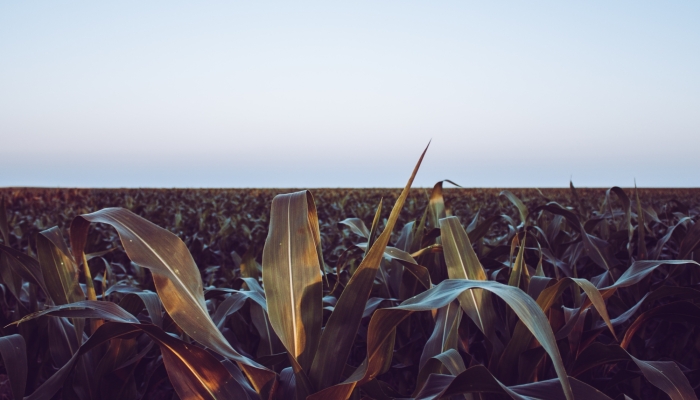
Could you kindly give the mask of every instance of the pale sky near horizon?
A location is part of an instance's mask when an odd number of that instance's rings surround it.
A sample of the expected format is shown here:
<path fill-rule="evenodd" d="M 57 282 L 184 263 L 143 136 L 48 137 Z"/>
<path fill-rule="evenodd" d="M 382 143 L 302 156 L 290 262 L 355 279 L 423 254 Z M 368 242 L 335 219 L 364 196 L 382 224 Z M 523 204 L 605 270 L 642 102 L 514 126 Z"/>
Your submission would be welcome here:
<path fill-rule="evenodd" d="M 577 187 L 633 186 L 635 178 L 639 187 L 700 187 L 700 1 L 477 2 L 455 1 L 255 2 L 137 2 L 39 1 L 0 3 L 0 186 L 130 187 L 403 187 L 424 146 L 433 139 L 415 184 L 426 187 L 447 178 L 467 187 L 563 187 L 572 179 Z"/>

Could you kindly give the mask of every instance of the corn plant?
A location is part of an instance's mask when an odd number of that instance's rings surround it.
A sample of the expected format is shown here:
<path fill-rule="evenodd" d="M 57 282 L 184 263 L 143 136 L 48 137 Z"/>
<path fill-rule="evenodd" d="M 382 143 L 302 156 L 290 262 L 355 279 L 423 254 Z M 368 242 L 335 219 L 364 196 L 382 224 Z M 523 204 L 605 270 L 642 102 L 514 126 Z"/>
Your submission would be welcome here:
<path fill-rule="evenodd" d="M 67 236 L 45 213 L 22 218 L 19 206 L 33 204 L 17 190 L 6 190 L 0 209 L 0 276 L 3 292 L 0 351 L 5 379 L 3 395 L 10 398 L 140 399 L 144 398 L 225 399 L 423 399 L 458 398 L 569 399 L 648 398 L 696 399 L 700 384 L 699 283 L 697 248 L 700 243 L 699 211 L 691 193 L 656 205 L 643 205 L 638 194 L 614 187 L 598 198 L 570 185 L 569 207 L 537 190 L 536 201 L 525 201 L 513 191 L 504 191 L 494 200 L 449 198 L 443 180 L 425 195 L 410 189 L 424 156 L 424 151 L 403 190 L 384 198 L 347 192 L 335 200 L 330 212 L 307 190 L 276 194 L 266 215 L 251 214 L 248 202 L 262 202 L 258 197 L 229 199 L 219 191 L 198 207 L 193 202 L 212 193 L 187 191 L 175 202 L 162 191 L 146 202 L 144 192 L 126 191 L 120 207 L 88 212 L 101 200 L 66 191 L 53 203 L 60 218 L 79 208 L 80 215 L 71 218 Z M 234 216 L 221 211 L 223 201 L 243 207 Z M 170 219 L 166 230 L 138 214 Z M 244 252 L 227 239 L 242 234 L 246 240 Z M 346 207 L 362 215 L 342 215 Z M 459 214 L 468 207 L 471 219 Z"/>

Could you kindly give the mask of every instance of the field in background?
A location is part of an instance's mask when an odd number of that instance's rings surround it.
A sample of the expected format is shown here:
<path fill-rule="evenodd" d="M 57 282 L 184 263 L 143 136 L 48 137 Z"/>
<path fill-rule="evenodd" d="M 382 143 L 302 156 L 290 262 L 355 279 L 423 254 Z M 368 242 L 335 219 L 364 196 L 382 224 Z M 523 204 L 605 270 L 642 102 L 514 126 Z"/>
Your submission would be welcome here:
<path fill-rule="evenodd" d="M 238 258 L 229 254 L 235 251 L 240 257 L 252 245 L 262 248 L 268 229 L 270 207 L 273 197 L 278 194 L 295 192 L 300 189 L 76 189 L 2 188 L 0 192 L 8 201 L 7 206 L 15 238 L 23 238 L 22 248 L 33 234 L 56 225 L 65 231 L 75 216 L 110 207 L 124 207 L 154 223 L 177 234 L 184 240 L 200 267 L 227 265 Z M 324 256 L 328 262 L 336 261 L 339 254 L 349 243 L 340 244 L 346 236 L 337 223 L 347 218 L 356 217 L 370 225 L 380 199 L 384 199 L 384 204 L 394 204 L 402 189 L 343 189 L 310 189 L 318 209 Z M 443 193 L 447 213 L 459 217 L 463 224 L 470 223 L 478 210 L 484 219 L 501 214 L 517 217 L 517 210 L 501 193 L 503 189 L 477 189 L 444 188 Z M 507 189 L 525 202 L 531 210 L 550 201 L 580 209 L 585 217 L 600 209 L 605 201 L 605 188 L 575 188 L 577 199 L 569 188 L 542 189 L 522 188 Z M 639 197 L 643 206 L 667 214 L 677 211 L 698 213 L 700 205 L 700 189 L 655 189 L 639 188 Z M 412 189 L 398 220 L 395 237 L 406 222 L 420 219 L 426 208 L 432 188 Z M 506 225 L 506 221 L 496 221 L 489 235 L 496 235 Z M 388 218 L 391 209 L 384 206 L 381 217 Z M 626 192 L 631 196 L 634 190 L 627 187 Z"/>
<path fill-rule="evenodd" d="M 700 198 L 700 189 L 442 189 L 439 183 L 435 188 L 411 189 L 402 205 L 401 189 L 315 189 L 289 197 L 289 205 L 273 204 L 273 197 L 296 189 L 74 189 L 0 188 L 6 222 L 0 217 L 0 279 L 2 290 L 0 344 L 4 366 L 0 369 L 0 396 L 34 393 L 35 398 L 144 398 L 187 398 L 190 389 L 196 398 L 257 398 L 338 399 L 443 398 L 475 390 L 483 399 L 512 397 L 613 399 L 697 398 L 700 383 L 700 265 Z M 122 209 L 111 223 L 92 223 L 79 233 L 76 216 L 120 206 L 178 236 L 186 249 Z M 23 385 L 18 385 L 18 370 L 8 369 L 8 346 L 25 345 L 28 363 Z M 168 297 L 162 276 L 174 281 L 186 268 L 187 250 L 196 263 L 176 291 L 186 300 Z M 96 331 L 107 339 L 108 347 L 86 349 Z M 304 299 L 311 290 L 321 308 L 311 313 Z M 147 246 L 135 250 L 123 242 L 128 237 Z M 282 272 L 266 277 L 262 263 Z M 401 210 L 396 221 L 390 216 L 397 199 Z M 195 323 L 175 310 L 200 315 Z M 79 259 L 83 253 L 90 268 L 86 275 Z M 374 254 L 366 248 L 387 245 L 391 246 Z M 316 267 L 300 255 L 309 250 Z M 85 331 L 83 348 L 74 339 Z M 313 238 L 317 222 L 321 242 Z M 226 345 L 211 340 L 225 336 Z M 290 242 L 278 249 L 281 237 Z M 295 310 L 306 319 L 296 321 Z M 198 298 L 207 310 L 197 309 Z M 85 236 L 84 252 L 78 247 Z"/>

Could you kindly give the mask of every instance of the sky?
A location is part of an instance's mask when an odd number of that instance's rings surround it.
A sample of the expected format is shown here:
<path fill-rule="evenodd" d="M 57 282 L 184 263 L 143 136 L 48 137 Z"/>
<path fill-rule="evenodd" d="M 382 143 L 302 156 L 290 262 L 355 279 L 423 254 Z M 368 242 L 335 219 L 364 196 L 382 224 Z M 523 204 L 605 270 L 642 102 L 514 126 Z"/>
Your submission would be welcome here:
<path fill-rule="evenodd" d="M 428 187 L 445 178 L 465 187 L 566 187 L 571 179 L 577 187 L 649 187 L 700 187 L 700 1 L 588 1 L 584 2 L 370 1 L 336 2 L 26 1 L 0 3 L 0 186 L 89 187 L 403 187 L 426 144 L 431 143 L 414 186 Z"/>

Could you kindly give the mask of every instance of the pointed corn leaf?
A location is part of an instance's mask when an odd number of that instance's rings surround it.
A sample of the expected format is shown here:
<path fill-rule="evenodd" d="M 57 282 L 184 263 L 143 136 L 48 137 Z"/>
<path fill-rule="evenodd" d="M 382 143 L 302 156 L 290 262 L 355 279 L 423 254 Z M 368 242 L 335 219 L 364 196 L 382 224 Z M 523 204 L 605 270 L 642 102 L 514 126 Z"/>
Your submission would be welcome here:
<path fill-rule="evenodd" d="M 513 245 L 518 245 L 519 249 L 510 274 L 508 283 L 510 286 L 521 287 L 521 278 L 524 274 L 526 270 L 524 263 L 524 255 L 525 245 L 527 237 L 527 231 L 525 231 L 522 241 L 518 243 L 518 235 L 514 236 Z M 522 287 L 527 288 L 527 285 Z"/>
<path fill-rule="evenodd" d="M 319 233 L 318 220 L 313 198 L 307 190 L 294 193 L 275 196 L 272 203 L 269 232 L 263 252 L 263 280 L 270 323 L 290 355 L 297 359 L 303 370 L 308 370 L 314 357 L 320 336 L 322 320 L 322 294 L 321 271 L 315 237 Z"/>
<path fill-rule="evenodd" d="M 201 276 L 194 260 L 181 239 L 169 232 L 125 209 L 117 208 L 109 208 L 77 217 L 71 223 L 71 244 L 75 254 L 82 254 L 85 248 L 87 233 L 90 223 L 107 223 L 117 230 L 126 253 L 134 263 L 151 270 L 156 288 L 164 308 L 183 331 L 195 340 L 216 352 L 237 362 L 257 391 L 269 390 L 275 377 L 274 373 L 261 365 L 243 356 L 233 349 L 211 320 L 204 301 Z"/>
<path fill-rule="evenodd" d="M 418 281 L 425 289 L 429 289 L 432 285 L 429 272 L 426 268 L 418 264 L 413 256 L 404 251 L 394 247 L 386 246 L 384 253 L 384 258 L 397 261 L 407 269 L 410 273 L 416 277 Z M 357 247 L 367 251 L 367 243 L 354 244 Z"/>
<path fill-rule="evenodd" d="M 348 218 L 338 223 L 348 226 L 352 232 L 366 239 L 370 238 L 370 232 L 362 220 L 358 218 Z"/>
<path fill-rule="evenodd" d="M 654 271 L 654 270 L 662 265 L 676 265 L 693 264 L 696 266 L 700 266 L 700 264 L 692 260 L 663 260 L 655 261 L 642 260 L 633 262 L 631 266 L 619 277 L 615 283 L 607 287 L 600 289 L 601 292 L 605 292 L 619 288 L 631 286 L 639 282 Z"/>
<path fill-rule="evenodd" d="M 78 281 L 78 273 L 77 268 L 66 247 L 60 230 L 56 227 L 41 232 L 36 237 L 38 259 L 42 270 L 42 274 L 48 294 L 55 304 L 59 305 L 71 303 L 85 299 Z"/>
<path fill-rule="evenodd" d="M 115 322 L 126 323 L 139 323 L 138 319 L 118 305 L 114 303 L 103 301 L 95 301 L 86 300 L 63 305 L 50 307 L 44 310 L 30 314 L 12 324 L 18 324 L 46 315 L 50 315 L 59 317 L 80 318 L 100 318 Z"/>
<path fill-rule="evenodd" d="M 516 196 L 508 190 L 505 190 L 500 193 L 501 196 L 505 196 L 517 209 L 521 220 L 521 224 L 525 226 L 528 222 L 527 220 L 529 213 L 527 206 Z"/>
<path fill-rule="evenodd" d="M 15 399 L 23 399 L 25 391 L 28 369 L 26 346 L 24 338 L 18 334 L 14 334 L 8 336 L 0 337 L 0 355 L 8 375 L 13 395 Z"/>
<path fill-rule="evenodd" d="M 368 237 L 368 244 L 370 248 L 376 239 L 379 223 L 380 221 L 383 202 L 383 197 L 380 201 L 374 216 L 372 224 L 370 231 L 370 235 Z M 365 256 L 366 252 L 369 250 L 365 250 Z"/>
<path fill-rule="evenodd" d="M 435 184 L 430 196 L 428 205 L 430 221 L 429 225 L 433 228 L 439 228 L 439 220 L 446 217 L 445 205 L 442 193 L 443 185 L 443 180 Z"/>
<path fill-rule="evenodd" d="M 369 296 L 386 247 L 405 201 L 408 196 L 410 187 L 416 175 L 428 147 L 426 147 L 414 169 L 406 186 L 401 193 L 392 210 L 383 231 L 362 261 L 343 291 L 322 333 L 318 351 L 312 365 L 309 376 L 313 385 L 319 390 L 327 388 L 340 380 L 345 364 L 350 352 L 361 321 L 364 308 Z"/>
<path fill-rule="evenodd" d="M 457 217 L 448 217 L 440 220 L 440 225 L 444 256 L 449 279 L 486 280 L 486 274 L 473 249 L 468 236 Z M 474 322 L 479 329 L 488 337 L 493 330 L 493 321 L 494 317 L 488 293 L 481 290 L 475 289 L 461 294 L 459 300 L 461 307 Z"/>

